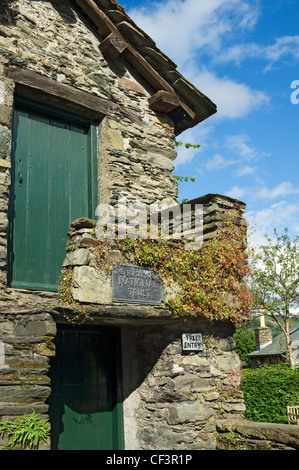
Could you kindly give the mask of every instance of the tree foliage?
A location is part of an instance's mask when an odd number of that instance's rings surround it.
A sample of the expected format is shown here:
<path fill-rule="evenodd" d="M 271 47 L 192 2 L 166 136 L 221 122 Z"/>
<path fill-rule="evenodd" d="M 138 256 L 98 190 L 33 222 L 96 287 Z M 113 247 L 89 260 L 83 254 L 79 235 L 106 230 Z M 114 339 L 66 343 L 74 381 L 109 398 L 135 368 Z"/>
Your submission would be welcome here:
<path fill-rule="evenodd" d="M 275 320 L 282 330 L 285 336 L 291 367 L 294 368 L 292 357 L 292 353 L 290 333 L 290 318 L 299 306 L 299 236 L 292 240 L 289 236 L 287 228 L 281 236 L 274 228 L 274 241 L 266 234 L 267 245 L 260 246 L 258 251 L 254 253 L 252 265 L 252 287 L 255 310 L 261 312 Z"/>
<path fill-rule="evenodd" d="M 234 336 L 236 343 L 235 351 L 237 352 L 240 358 L 244 363 L 249 364 L 250 362 L 247 356 L 250 352 L 254 351 L 256 346 L 255 339 L 255 335 L 253 331 L 248 329 L 245 324 L 240 327 L 242 328 L 238 328 Z"/>

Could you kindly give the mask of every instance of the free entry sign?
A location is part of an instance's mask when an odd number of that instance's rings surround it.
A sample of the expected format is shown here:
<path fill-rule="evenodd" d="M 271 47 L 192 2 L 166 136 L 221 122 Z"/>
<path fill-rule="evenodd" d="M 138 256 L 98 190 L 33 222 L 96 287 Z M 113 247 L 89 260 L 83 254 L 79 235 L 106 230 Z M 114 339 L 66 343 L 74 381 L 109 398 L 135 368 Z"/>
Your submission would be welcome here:
<path fill-rule="evenodd" d="M 183 351 L 189 351 L 198 352 L 203 350 L 202 339 L 202 334 L 200 333 L 183 333 L 182 336 L 182 347 Z"/>

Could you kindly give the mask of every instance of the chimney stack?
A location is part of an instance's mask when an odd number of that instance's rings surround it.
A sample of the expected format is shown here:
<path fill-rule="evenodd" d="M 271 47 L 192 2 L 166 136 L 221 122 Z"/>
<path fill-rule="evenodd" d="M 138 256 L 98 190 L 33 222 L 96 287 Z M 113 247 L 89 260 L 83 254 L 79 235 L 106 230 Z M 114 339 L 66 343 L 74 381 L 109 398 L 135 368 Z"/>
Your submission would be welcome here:
<path fill-rule="evenodd" d="M 266 326 L 265 321 L 265 317 L 262 311 L 260 314 L 260 327 L 256 329 L 255 330 L 256 350 L 260 350 L 272 343 L 272 333 L 270 328 Z"/>

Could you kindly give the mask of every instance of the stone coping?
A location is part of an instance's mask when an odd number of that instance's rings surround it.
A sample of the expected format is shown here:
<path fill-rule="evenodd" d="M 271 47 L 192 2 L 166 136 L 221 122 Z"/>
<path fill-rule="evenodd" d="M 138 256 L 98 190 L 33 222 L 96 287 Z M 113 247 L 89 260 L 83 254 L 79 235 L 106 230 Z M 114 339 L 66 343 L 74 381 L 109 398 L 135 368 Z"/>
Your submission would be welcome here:
<path fill-rule="evenodd" d="M 299 449 L 299 425 L 294 425 L 258 422 L 253 422 L 244 420 L 237 420 L 235 421 L 219 421 L 217 424 L 217 431 L 221 434 L 232 432 L 238 434 L 241 438 L 250 439 L 273 442 L 274 443 L 279 444 L 296 449 Z"/>

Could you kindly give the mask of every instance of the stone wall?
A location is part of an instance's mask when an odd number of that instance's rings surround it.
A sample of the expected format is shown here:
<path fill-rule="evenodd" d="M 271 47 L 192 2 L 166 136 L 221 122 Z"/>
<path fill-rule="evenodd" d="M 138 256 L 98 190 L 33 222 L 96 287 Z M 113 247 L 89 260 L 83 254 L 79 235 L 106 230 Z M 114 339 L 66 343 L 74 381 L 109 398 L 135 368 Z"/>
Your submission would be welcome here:
<path fill-rule="evenodd" d="M 299 450 L 299 427 L 295 425 L 283 425 L 247 422 L 242 419 L 245 409 L 242 394 L 239 387 L 241 365 L 239 357 L 234 351 L 233 327 L 228 323 L 213 325 L 201 320 L 176 321 L 148 319 L 149 324 L 141 324 L 137 319 L 114 318 L 114 322 L 121 328 L 125 441 L 125 450 Z M 2 315 L 0 323 L 0 345 L 4 347 L 4 355 L 0 355 L 0 420 L 12 419 L 25 413 L 30 414 L 32 409 L 47 418 L 48 409 L 47 400 L 51 391 L 48 375 L 51 357 L 55 354 L 53 342 L 56 332 L 57 315 L 36 310 L 37 312 Z M 181 333 L 200 331 L 203 335 L 203 351 L 195 353 L 182 352 Z M 108 319 L 95 317 L 92 324 L 106 324 Z M 50 450 L 50 440 L 40 448 Z M 0 446 L 7 441 L 0 438 Z"/>
<path fill-rule="evenodd" d="M 126 450 L 193 449 L 202 449 L 215 450 L 217 442 L 216 423 L 223 419 L 241 418 L 244 408 L 243 398 L 238 388 L 240 377 L 240 359 L 234 351 L 233 328 L 229 323 L 212 326 L 208 321 L 176 321 L 147 319 L 148 324 L 140 324 L 137 319 L 120 318 L 114 317 L 114 324 L 121 327 L 124 424 Z M 34 410 L 47 418 L 48 409 L 47 400 L 51 392 L 50 382 L 48 376 L 51 358 L 55 353 L 53 342 L 56 332 L 56 317 L 46 312 L 36 312 L 1 316 L 0 335 L 5 352 L 0 369 L 1 384 L 0 389 L 0 412 L 1 420 L 17 417 Z M 203 334 L 203 351 L 196 353 L 186 353 L 182 351 L 181 333 L 199 331 Z M 91 324 L 106 324 L 108 319 L 94 317 Z M 50 442 L 42 448 L 50 448 Z"/>
<path fill-rule="evenodd" d="M 47 418 L 48 408 L 46 402 L 51 392 L 50 381 L 48 375 L 50 364 L 50 358 L 56 353 L 53 341 L 56 334 L 56 324 L 52 316 L 46 312 L 38 312 L 29 314 L 9 314 L 0 316 L 0 342 L 3 352 L 0 363 L 0 420 L 10 420 L 25 414 L 31 415 L 33 409 L 42 416 Z M 41 445 L 40 449 L 50 449 L 50 441 Z M 0 446 L 7 442 L 7 436 L 0 439 Z"/>
<path fill-rule="evenodd" d="M 103 243 L 97 238 L 97 221 L 85 218 L 80 218 L 70 224 L 66 248 L 67 254 L 62 266 L 63 288 L 61 292 L 64 301 L 77 305 L 83 304 L 86 312 L 95 310 L 94 305 L 113 306 L 111 275 L 112 266 L 116 263 L 125 264 L 136 264 L 136 261 L 130 251 L 123 252 L 120 246 L 112 239 L 107 238 Z M 224 222 L 228 220 L 233 213 L 233 222 L 239 227 L 246 227 L 246 222 L 243 216 L 244 204 L 239 201 L 223 196 L 210 194 L 189 202 L 192 214 L 196 204 L 202 204 L 203 218 L 201 229 L 203 243 L 217 236 L 223 227 Z M 179 280 L 176 286 L 164 284 L 164 304 L 171 298 L 175 296 L 179 287 Z M 152 308 L 152 315 L 166 315 L 165 307 L 162 303 L 161 307 Z M 147 316 L 150 309 L 143 306 Z"/>
<path fill-rule="evenodd" d="M 174 320 L 164 303 L 159 306 L 134 305 L 128 303 L 114 304 L 112 293 L 111 268 L 112 263 L 137 264 L 129 251 L 124 253 L 111 239 L 106 245 L 95 238 L 96 221 L 82 218 L 73 222 L 68 233 L 67 254 L 63 266 L 67 281 L 63 289 L 65 296 L 63 301 L 73 303 L 74 311 L 68 313 L 70 319 L 76 314 L 80 316 L 80 310 L 84 305 L 81 315 L 86 315 L 86 321 L 100 321 L 110 316 L 110 321 L 116 321 L 121 326 L 123 374 L 124 416 L 126 450 L 193 449 L 215 450 L 217 446 L 216 424 L 220 419 L 241 418 L 245 408 L 239 385 L 241 374 L 241 362 L 234 350 L 235 343 L 233 338 L 234 328 L 230 323 L 221 322 L 213 324 L 200 318 L 196 319 Z M 208 239 L 216 235 L 223 222 L 231 211 L 237 212 L 235 222 L 239 225 L 245 224 L 242 215 L 243 205 L 233 200 L 217 195 L 210 195 L 195 201 L 204 204 L 204 221 L 203 230 Z M 187 354 L 182 351 L 182 332 L 200 332 L 203 336 L 203 348 L 201 352 Z M 176 289 L 169 285 L 164 285 L 164 300 L 175 294 Z M 101 246 L 109 254 L 105 257 L 107 265 L 101 263 Z"/>
<path fill-rule="evenodd" d="M 1 319 L 0 340 L 4 346 L 3 362 L 0 371 L 0 415 L 2 419 L 30 412 L 32 408 L 46 416 L 48 411 L 47 399 L 51 392 L 49 377 L 50 357 L 55 354 L 53 343 L 56 332 L 56 323 L 81 322 L 91 325 L 116 325 L 121 328 L 125 443 L 126 450 L 193 449 L 217 450 L 217 435 L 216 424 L 222 419 L 241 418 L 245 409 L 242 394 L 239 389 L 241 362 L 234 350 L 234 328 L 230 322 L 211 323 L 202 319 L 174 320 L 163 302 L 160 306 L 112 302 L 111 266 L 101 266 L 101 248 L 108 249 L 108 263 L 135 263 L 130 252 L 121 253 L 112 241 L 108 247 L 95 237 L 96 221 L 84 217 L 72 222 L 69 230 L 63 271 L 68 277 L 63 287 L 65 296 L 7 288 L 0 299 Z M 215 236 L 228 212 L 237 211 L 236 224 L 244 223 L 242 216 L 243 205 L 218 195 L 210 195 L 197 201 L 204 204 L 204 224 L 208 237 Z M 182 332 L 203 334 L 203 350 L 196 353 L 182 352 Z M 176 292 L 173 286 L 164 286 L 165 299 Z"/>
<path fill-rule="evenodd" d="M 174 122 L 165 114 L 160 114 L 151 110 L 147 99 L 157 91 L 121 56 L 116 62 L 108 64 L 100 51 L 101 33 L 70 1 L 57 2 L 22 0 L 14 1 L 2 0 L 0 6 L 0 294 L 0 418 L 4 419 L 30 413 L 32 408 L 43 415 L 48 413 L 47 399 L 51 391 L 49 376 L 50 358 L 55 352 L 53 346 L 57 322 L 73 321 L 77 317 L 95 325 L 119 325 L 122 330 L 122 346 L 125 432 L 127 449 L 216 449 L 216 423 L 219 419 L 240 416 L 245 408 L 237 387 L 241 362 L 233 351 L 232 326 L 227 324 L 210 325 L 200 320 L 193 322 L 174 322 L 169 311 L 162 306 L 156 308 L 149 305 L 115 305 L 111 300 L 107 278 L 97 270 L 97 243 L 92 234 L 93 226 L 71 226 L 64 266 L 77 276 L 70 287 L 74 305 L 59 304 L 56 293 L 29 291 L 7 287 L 7 242 L 12 136 L 12 112 L 15 93 L 29 99 L 27 84 L 15 78 L 31 76 L 37 83 L 57 86 L 66 93 L 82 92 L 105 105 L 106 112 L 86 117 L 98 121 L 99 203 L 115 204 L 120 194 L 130 201 L 151 204 L 165 199 L 174 200 L 177 194 L 177 187 L 172 174 L 176 154 L 174 146 L 175 129 Z M 215 236 L 227 211 L 237 210 L 240 224 L 245 224 L 243 217 L 244 204 L 218 195 L 211 195 L 192 202 L 205 205 L 205 234 L 208 239 Z M 186 355 L 181 352 L 181 333 L 191 329 L 203 333 L 203 351 Z M 41 85 L 35 99 L 47 104 Z M 112 249 L 110 255 L 113 261 L 119 261 L 119 253 Z M 80 276 L 84 278 L 83 289 L 78 289 Z M 56 96 L 56 105 L 63 108 L 64 104 Z M 90 281 L 89 298 L 83 297 L 86 293 Z M 186 87 L 180 78 L 182 91 Z M 93 275 L 98 287 L 95 291 Z"/>
<path fill-rule="evenodd" d="M 219 324 L 215 326 L 200 320 L 194 321 L 189 320 L 150 326 L 123 327 L 122 331 L 124 386 L 124 412 L 126 449 L 159 450 L 216 450 L 217 444 L 216 423 L 221 419 L 240 418 L 245 409 L 242 395 L 238 388 L 240 377 L 240 359 L 234 351 L 233 328 L 228 324 Z M 190 331 L 201 331 L 203 335 L 203 351 L 189 354 L 182 352 L 181 333 Z"/>
<path fill-rule="evenodd" d="M 9 225 L 8 218 L 9 193 L 10 181 L 10 171 L 11 165 L 10 161 L 11 147 L 11 131 L 12 109 L 14 94 L 14 83 L 10 80 L 3 76 L 3 68 L 0 63 L 0 288 L 6 286 L 7 280 L 7 247 L 8 243 L 7 238 L 7 234 Z M 0 37 L 0 49 L 1 47 L 1 35 Z"/>
<path fill-rule="evenodd" d="M 228 421 L 223 420 L 217 424 L 217 450 L 289 450 L 299 450 L 299 426 L 295 425 L 290 425 L 270 423 L 250 422 L 242 420 L 236 421 L 232 420 Z"/>
<path fill-rule="evenodd" d="M 129 65 L 121 58 L 110 66 L 99 50 L 101 35 L 67 0 L 60 5 L 54 5 L 45 1 L 34 2 L 27 0 L 10 1 L 4 0 L 0 6 L 0 272 L 0 287 L 6 287 L 8 211 L 9 189 L 10 185 L 11 125 L 15 88 L 15 79 L 8 78 L 10 69 L 24 70 L 36 73 L 38 77 L 50 79 L 54 83 L 67 86 L 67 90 L 79 90 L 113 105 L 106 107 L 112 110 L 108 115 L 99 117 L 99 196 L 101 203 L 114 204 L 119 194 L 123 194 L 129 201 L 141 200 L 145 203 L 150 204 L 165 198 L 175 199 L 177 192 L 177 186 L 171 173 L 174 168 L 173 161 L 177 155 L 174 146 L 174 123 L 164 114 L 157 114 L 149 108 L 148 99 L 153 92 L 151 86 Z M 27 94 L 22 86 L 17 86 L 16 93 L 22 96 Z M 57 106 L 61 106 L 61 100 L 57 99 Z M 118 114 L 118 109 L 126 111 Z"/>

